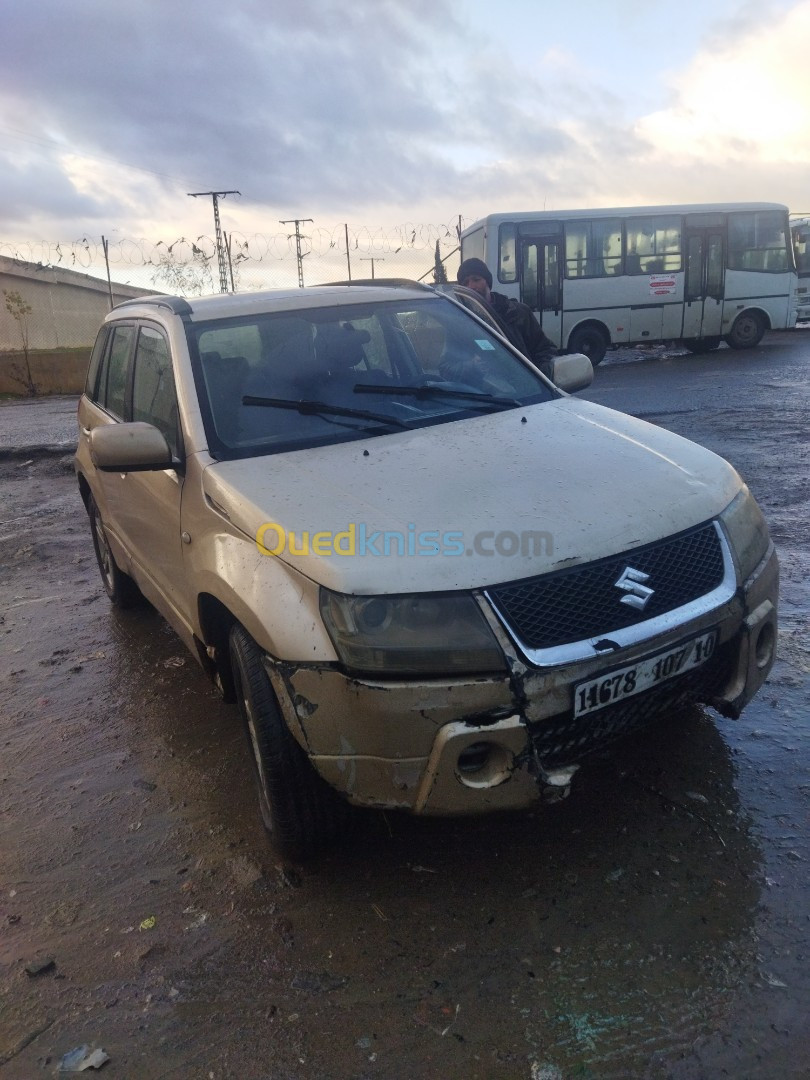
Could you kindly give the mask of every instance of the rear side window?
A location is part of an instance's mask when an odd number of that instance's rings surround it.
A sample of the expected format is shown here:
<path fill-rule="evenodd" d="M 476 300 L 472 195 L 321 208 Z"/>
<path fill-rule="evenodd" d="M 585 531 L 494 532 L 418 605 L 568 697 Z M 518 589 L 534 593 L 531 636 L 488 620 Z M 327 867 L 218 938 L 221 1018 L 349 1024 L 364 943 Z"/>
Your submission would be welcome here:
<path fill-rule="evenodd" d="M 99 369 L 108 337 L 109 327 L 105 325 L 99 330 L 91 356 L 85 386 L 85 394 L 92 399 L 96 399 L 96 392 Z"/>

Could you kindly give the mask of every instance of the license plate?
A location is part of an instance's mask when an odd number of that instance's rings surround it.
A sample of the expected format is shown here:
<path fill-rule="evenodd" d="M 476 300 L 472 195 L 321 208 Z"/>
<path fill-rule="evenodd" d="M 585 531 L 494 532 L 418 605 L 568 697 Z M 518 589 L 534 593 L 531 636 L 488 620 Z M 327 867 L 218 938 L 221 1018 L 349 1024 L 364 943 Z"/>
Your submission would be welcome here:
<path fill-rule="evenodd" d="M 691 639 L 665 651 L 599 677 L 576 684 L 574 688 L 574 717 L 582 716 L 650 689 L 678 675 L 703 665 L 713 655 L 716 645 L 717 631 L 713 630 L 698 637 Z"/>

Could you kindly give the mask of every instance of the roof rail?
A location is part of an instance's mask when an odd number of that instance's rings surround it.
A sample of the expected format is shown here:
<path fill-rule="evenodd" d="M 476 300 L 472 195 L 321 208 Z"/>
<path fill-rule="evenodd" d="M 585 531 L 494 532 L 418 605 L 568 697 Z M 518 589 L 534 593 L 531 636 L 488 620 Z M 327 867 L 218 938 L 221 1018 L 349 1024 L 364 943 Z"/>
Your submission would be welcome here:
<path fill-rule="evenodd" d="M 320 283 L 325 286 L 364 286 L 400 288 L 413 288 L 425 291 L 432 291 L 431 286 L 408 278 L 392 277 L 388 278 L 369 278 L 334 281 Z"/>
<path fill-rule="evenodd" d="M 162 307 L 166 308 L 178 315 L 188 315 L 194 311 L 188 301 L 181 297 L 158 295 L 148 295 L 142 297 L 125 300 L 115 306 L 114 310 L 119 310 L 124 307 L 143 305 Z"/>

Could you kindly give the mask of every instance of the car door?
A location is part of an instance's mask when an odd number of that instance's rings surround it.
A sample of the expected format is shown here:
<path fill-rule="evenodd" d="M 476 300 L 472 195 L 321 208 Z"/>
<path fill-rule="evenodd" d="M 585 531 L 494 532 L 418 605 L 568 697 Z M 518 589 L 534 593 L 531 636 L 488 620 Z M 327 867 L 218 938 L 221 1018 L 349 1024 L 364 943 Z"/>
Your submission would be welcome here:
<path fill-rule="evenodd" d="M 85 390 L 79 405 L 79 441 L 78 456 L 83 462 L 84 472 L 99 510 L 116 562 L 123 571 L 129 571 L 129 553 L 122 540 L 120 529 L 112 508 L 118 504 L 119 479 L 116 475 L 104 473 L 93 468 L 89 453 L 90 437 L 94 428 L 124 421 L 126 417 L 127 392 L 131 358 L 138 328 L 133 320 L 114 323 L 102 329 L 95 347 Z"/>
<path fill-rule="evenodd" d="M 153 424 L 165 436 L 177 465 L 172 469 L 114 474 L 110 494 L 110 515 L 129 554 L 133 574 L 144 593 L 173 625 L 179 621 L 188 626 L 190 603 L 184 585 L 183 549 L 180 521 L 183 483 L 183 448 L 170 346 L 161 328 L 144 322 L 138 324 L 133 356 L 127 412 L 127 419 Z"/>

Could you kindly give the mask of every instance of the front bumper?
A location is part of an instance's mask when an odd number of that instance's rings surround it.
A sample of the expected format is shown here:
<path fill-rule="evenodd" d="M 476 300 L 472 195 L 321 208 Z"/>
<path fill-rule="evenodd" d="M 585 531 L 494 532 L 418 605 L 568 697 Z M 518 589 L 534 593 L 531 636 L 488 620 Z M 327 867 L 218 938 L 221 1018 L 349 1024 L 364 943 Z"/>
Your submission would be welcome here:
<path fill-rule="evenodd" d="M 422 814 L 455 815 L 525 808 L 543 795 L 543 771 L 573 764 L 592 751 L 663 714 L 700 701 L 725 715 L 737 717 L 765 680 L 774 660 L 777 628 L 778 562 L 772 545 L 755 572 L 724 604 L 684 621 L 671 620 L 668 626 L 617 652 L 541 668 L 529 663 L 502 629 L 494 625 L 509 662 L 510 675 L 466 679 L 398 682 L 352 678 L 333 667 L 265 662 L 288 725 L 321 776 L 356 805 L 399 808 Z M 634 697 L 575 719 L 573 712 L 574 685 L 658 653 L 709 630 L 717 630 L 717 649 L 708 663 Z M 470 768 L 471 761 L 480 761 L 481 768 Z"/>

